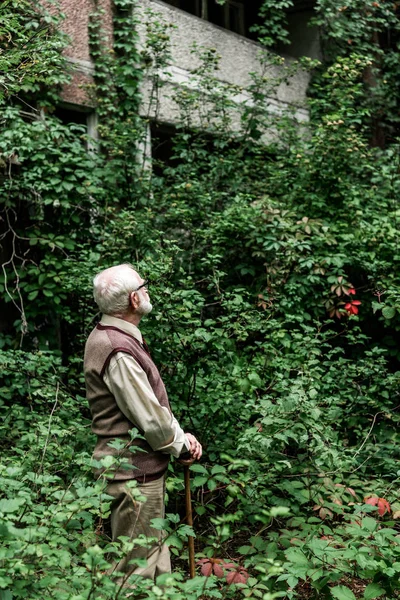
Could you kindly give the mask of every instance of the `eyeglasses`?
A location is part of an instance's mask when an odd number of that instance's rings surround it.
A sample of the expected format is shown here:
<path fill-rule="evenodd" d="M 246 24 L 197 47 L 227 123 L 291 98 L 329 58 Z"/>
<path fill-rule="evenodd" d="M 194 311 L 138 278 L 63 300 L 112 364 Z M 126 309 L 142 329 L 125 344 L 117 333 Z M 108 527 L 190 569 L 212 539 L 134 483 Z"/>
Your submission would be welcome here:
<path fill-rule="evenodd" d="M 146 288 L 146 292 L 147 290 L 148 285 L 149 287 L 149 280 L 145 280 L 143 284 L 142 284 L 135 290 L 132 291 L 135 292 L 136 292 L 143 288 Z"/>

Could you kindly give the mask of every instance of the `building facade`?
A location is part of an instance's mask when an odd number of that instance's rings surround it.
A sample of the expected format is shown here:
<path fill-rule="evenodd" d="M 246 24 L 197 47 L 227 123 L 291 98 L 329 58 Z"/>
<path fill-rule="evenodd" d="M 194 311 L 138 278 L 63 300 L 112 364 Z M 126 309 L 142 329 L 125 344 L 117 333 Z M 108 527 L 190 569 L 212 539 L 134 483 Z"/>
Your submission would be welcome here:
<path fill-rule="evenodd" d="M 158 23 L 173 24 L 167 29 L 170 39 L 168 63 L 157 74 L 160 84 L 156 103 L 149 78 L 143 77 L 141 115 L 154 122 L 168 126 L 174 126 L 180 119 L 179 109 L 173 99 L 173 89 L 191 88 L 196 85 L 193 75 L 200 64 L 193 48 L 202 49 L 211 48 L 219 58 L 219 67 L 213 74 L 221 86 L 234 87 L 236 91 L 233 98 L 240 111 L 240 106 L 251 101 L 248 91 L 252 83 L 252 74 L 263 74 L 272 80 L 282 80 L 271 94 L 265 97 L 265 107 L 273 114 L 279 114 L 289 108 L 299 122 L 308 120 L 305 102 L 309 74 L 300 70 L 284 81 L 283 70 L 299 55 L 307 55 L 316 59 L 319 55 L 318 31 L 307 27 L 312 8 L 309 0 L 296 1 L 296 11 L 287 15 L 291 41 L 285 55 L 280 47 L 275 54 L 266 52 L 256 41 L 257 34 L 251 28 L 256 21 L 261 1 L 227 0 L 222 6 L 214 0 L 139 0 L 133 7 L 138 24 L 140 46 L 145 49 L 149 22 L 153 19 Z M 93 10 L 93 0 L 60 0 L 61 9 L 65 16 L 62 27 L 72 41 L 65 52 L 72 80 L 62 91 L 62 104 L 59 109 L 60 117 L 67 121 L 87 122 L 89 134 L 96 137 L 96 119 L 95 102 L 87 91 L 93 82 L 94 67 L 89 48 L 89 31 L 90 15 Z M 101 12 L 106 41 L 111 49 L 113 38 L 112 0 L 99 0 L 96 10 Z M 282 59 L 281 64 L 276 60 L 280 55 Z M 232 121 L 235 128 L 235 116 Z M 275 58 L 269 62 L 268 57 Z"/>

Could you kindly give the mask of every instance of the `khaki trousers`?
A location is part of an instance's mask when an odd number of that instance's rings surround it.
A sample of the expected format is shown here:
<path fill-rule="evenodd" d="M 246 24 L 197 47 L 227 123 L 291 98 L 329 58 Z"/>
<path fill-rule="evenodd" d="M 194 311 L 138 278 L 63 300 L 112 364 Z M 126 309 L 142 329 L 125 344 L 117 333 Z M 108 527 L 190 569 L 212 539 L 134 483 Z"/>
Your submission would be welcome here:
<path fill-rule="evenodd" d="M 128 582 L 131 575 L 137 575 L 154 580 L 159 575 L 171 572 L 171 566 L 169 550 L 163 539 L 164 533 L 151 527 L 150 522 L 153 518 L 164 518 L 165 476 L 156 480 L 138 485 L 142 495 L 146 497 L 146 502 L 139 502 L 135 500 L 123 481 L 109 483 L 106 490 L 107 494 L 113 496 L 114 500 L 111 505 L 111 520 L 112 540 L 117 541 L 120 536 L 127 536 L 131 540 L 138 538 L 141 534 L 147 537 L 157 538 L 158 539 L 144 546 L 136 546 L 116 563 L 112 570 L 125 573 L 124 584 Z M 139 567 L 135 564 L 128 564 L 133 559 L 147 559 L 147 566 Z"/>

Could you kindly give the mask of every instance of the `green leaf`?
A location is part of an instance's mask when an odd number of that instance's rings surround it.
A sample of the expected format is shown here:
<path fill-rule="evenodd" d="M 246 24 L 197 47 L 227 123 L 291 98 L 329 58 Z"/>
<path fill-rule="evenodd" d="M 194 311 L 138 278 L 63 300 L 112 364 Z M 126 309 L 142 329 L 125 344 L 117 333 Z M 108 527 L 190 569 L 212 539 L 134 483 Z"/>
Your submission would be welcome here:
<path fill-rule="evenodd" d="M 270 512 L 271 516 L 274 517 L 286 515 L 290 512 L 290 509 L 288 507 L 284 506 L 274 506 L 276 507 L 271 507 Z"/>
<path fill-rule="evenodd" d="M 380 596 L 385 593 L 386 590 L 380 586 L 376 583 L 372 583 L 368 584 L 364 592 L 364 596 L 365 600 L 372 600 L 379 597 Z"/>
<path fill-rule="evenodd" d="M 259 388 L 263 386 L 263 382 L 260 377 L 256 372 L 250 372 L 248 376 L 248 380 L 255 386 Z"/>
<path fill-rule="evenodd" d="M 168 524 L 168 521 L 164 518 L 155 518 L 151 519 L 151 526 L 158 530 L 162 530 L 166 528 Z"/>
<path fill-rule="evenodd" d="M 216 465 L 212 467 L 211 472 L 213 474 L 224 473 L 226 472 L 226 468 L 224 466 L 220 465 Z"/>
<path fill-rule="evenodd" d="M 183 543 L 181 539 L 174 533 L 173 533 L 169 535 L 166 541 L 167 545 L 169 546 L 173 546 L 178 548 L 181 549 L 183 548 Z"/>
<path fill-rule="evenodd" d="M 115 457 L 111 455 L 106 455 L 108 456 L 103 457 L 100 462 L 102 466 L 107 468 L 110 467 L 116 463 L 117 461 Z"/>
<path fill-rule="evenodd" d="M 197 476 L 193 479 L 193 483 L 194 487 L 200 487 L 204 485 L 207 482 L 208 478 L 207 476 Z"/>
<path fill-rule="evenodd" d="M 191 465 L 190 469 L 192 472 L 196 472 L 201 473 L 208 474 L 207 469 L 201 465 L 196 463 Z"/>
<path fill-rule="evenodd" d="M 371 304 L 373 311 L 374 315 L 378 310 L 381 310 L 382 308 L 382 303 L 376 302 L 378 301 L 373 301 Z"/>
<path fill-rule="evenodd" d="M 285 551 L 285 555 L 288 561 L 292 562 L 294 565 L 305 566 L 309 564 L 309 560 L 308 559 L 302 551 L 298 548 L 289 548 L 289 549 Z"/>
<path fill-rule="evenodd" d="M 337 586 L 330 589 L 331 593 L 333 597 L 338 599 L 339 600 L 356 600 L 356 597 L 352 591 L 348 588 L 344 586 Z"/>
<path fill-rule="evenodd" d="M 71 191 L 74 187 L 74 184 L 70 182 L 66 181 L 63 181 L 62 184 L 63 188 L 67 190 L 67 191 Z"/>
<path fill-rule="evenodd" d="M 395 316 L 396 312 L 396 307 L 386 306 L 382 309 L 382 314 L 387 320 L 391 319 Z"/>
<path fill-rule="evenodd" d="M 209 479 L 207 485 L 208 489 L 211 491 L 215 490 L 217 486 L 217 481 L 214 479 Z"/>
<path fill-rule="evenodd" d="M 202 590 L 204 587 L 204 577 L 197 576 L 193 579 L 189 579 L 183 584 L 182 588 L 185 592 L 189 594 L 190 592 Z"/>
<path fill-rule="evenodd" d="M 240 547 L 237 550 L 239 554 L 246 555 L 252 554 L 256 553 L 256 549 L 252 546 L 245 545 Z"/>
<path fill-rule="evenodd" d="M 12 513 L 18 511 L 20 507 L 24 504 L 25 500 L 22 498 L 14 498 L 12 499 L 4 499 L 0 500 L 0 512 L 3 513 Z"/>
<path fill-rule="evenodd" d="M 373 532 L 377 529 L 378 524 L 376 520 L 371 517 L 366 517 L 362 519 L 362 527 L 368 530 L 368 531 L 372 533 Z"/>

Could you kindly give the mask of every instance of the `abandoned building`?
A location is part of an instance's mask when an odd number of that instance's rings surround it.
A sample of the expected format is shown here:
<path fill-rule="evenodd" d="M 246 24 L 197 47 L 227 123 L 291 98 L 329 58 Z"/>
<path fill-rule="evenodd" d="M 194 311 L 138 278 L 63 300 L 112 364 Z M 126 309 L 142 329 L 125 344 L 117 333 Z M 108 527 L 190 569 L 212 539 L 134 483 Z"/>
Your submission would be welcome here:
<path fill-rule="evenodd" d="M 144 80 L 142 93 L 143 99 L 141 114 L 151 117 L 146 141 L 147 153 L 151 155 L 151 140 L 152 124 L 157 123 L 158 128 L 172 128 L 178 117 L 168 90 L 168 86 L 184 86 L 189 84 L 194 64 L 194 59 L 190 49 L 194 43 L 199 47 L 214 48 L 220 57 L 219 69 L 216 73 L 217 79 L 226 84 L 237 86 L 241 91 L 237 96 L 237 102 L 246 101 L 246 91 L 251 82 L 250 73 L 259 71 L 261 45 L 257 43 L 257 35 L 252 26 L 257 23 L 261 0 L 250 2 L 243 0 L 228 0 L 222 5 L 213 0 L 141 0 L 134 5 L 133 10 L 138 11 L 139 33 L 140 43 L 145 43 L 146 30 L 143 23 L 150 10 L 160 20 L 174 25 L 168 30 L 171 37 L 171 59 L 167 71 L 164 90 L 158 100 L 157 115 L 149 110 L 147 101 L 149 94 Z M 96 137 L 97 116 L 95 108 L 86 91 L 87 85 L 92 82 L 94 67 L 90 54 L 88 29 L 90 14 L 93 10 L 92 0 L 60 0 L 61 9 L 65 16 L 62 27 L 70 39 L 70 44 L 66 51 L 66 55 L 71 74 L 71 82 L 63 88 L 62 103 L 56 113 L 63 120 L 87 124 L 89 136 Z M 290 45 L 276 48 L 276 55 L 284 57 L 288 62 L 301 55 L 319 58 L 318 30 L 308 25 L 312 12 L 312 0 L 296 0 L 294 9 L 287 15 L 290 38 Z M 304 103 L 309 76 L 303 71 L 299 71 L 287 82 L 281 83 L 273 97 L 265 98 L 269 111 L 278 113 L 286 107 L 291 107 L 297 120 L 303 121 L 308 119 Z M 103 14 L 103 28 L 111 47 L 113 34 L 112 25 L 112 0 L 99 0 L 98 6 Z M 279 74 L 280 67 L 274 65 L 275 73 Z"/>

